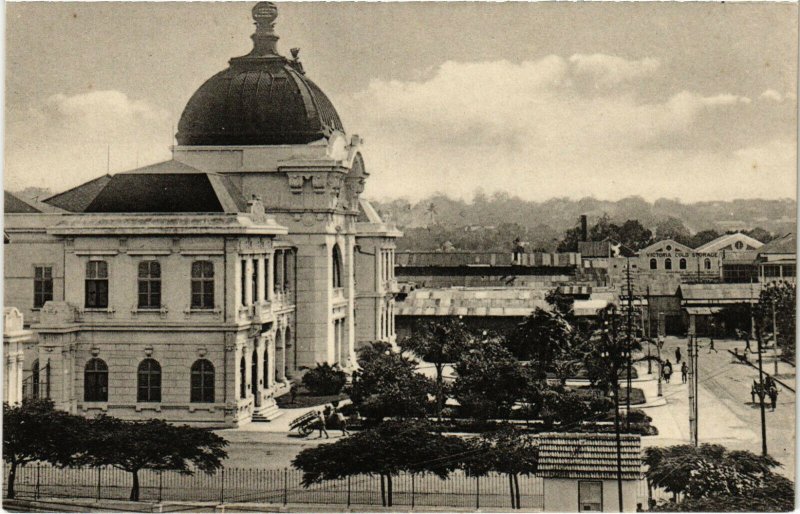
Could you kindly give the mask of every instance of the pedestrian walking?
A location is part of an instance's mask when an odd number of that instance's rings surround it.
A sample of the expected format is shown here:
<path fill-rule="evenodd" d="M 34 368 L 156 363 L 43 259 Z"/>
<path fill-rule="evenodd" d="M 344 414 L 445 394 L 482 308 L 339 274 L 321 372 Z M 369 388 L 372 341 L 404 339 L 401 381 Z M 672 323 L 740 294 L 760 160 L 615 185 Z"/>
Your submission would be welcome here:
<path fill-rule="evenodd" d="M 319 432 L 318 438 L 322 438 L 323 431 L 325 435 L 325 438 L 329 438 L 329 435 L 327 431 L 325 414 L 321 411 L 317 411 L 318 415 L 317 421 Z"/>
<path fill-rule="evenodd" d="M 778 391 L 777 386 L 773 384 L 773 386 L 768 390 L 768 394 L 771 402 L 771 408 L 773 412 L 775 411 L 777 402 L 778 395 Z"/>
<path fill-rule="evenodd" d="M 754 380 L 754 382 L 751 388 L 751 403 L 753 404 L 757 403 L 755 401 L 755 397 L 757 390 L 757 384 Z"/>
<path fill-rule="evenodd" d="M 687 383 L 688 377 L 688 367 L 685 361 L 682 364 L 681 369 L 681 373 L 682 383 Z"/>
<path fill-rule="evenodd" d="M 336 417 L 339 429 L 341 430 L 343 437 L 350 435 L 347 429 L 347 420 L 346 416 L 342 413 L 337 411 L 336 413 Z"/>
<path fill-rule="evenodd" d="M 664 365 L 663 371 L 664 379 L 666 383 L 670 383 L 670 378 L 673 371 L 671 362 L 670 362 L 668 358 L 666 362 Z"/>
<path fill-rule="evenodd" d="M 290 391 L 290 402 L 291 404 L 295 404 L 296 397 L 298 393 L 299 387 L 296 381 L 293 380 L 291 384 Z"/>
<path fill-rule="evenodd" d="M 679 364 L 681 363 L 681 359 L 682 355 L 681 356 L 681 351 L 680 347 L 678 347 L 675 349 L 675 353 L 676 363 Z"/>

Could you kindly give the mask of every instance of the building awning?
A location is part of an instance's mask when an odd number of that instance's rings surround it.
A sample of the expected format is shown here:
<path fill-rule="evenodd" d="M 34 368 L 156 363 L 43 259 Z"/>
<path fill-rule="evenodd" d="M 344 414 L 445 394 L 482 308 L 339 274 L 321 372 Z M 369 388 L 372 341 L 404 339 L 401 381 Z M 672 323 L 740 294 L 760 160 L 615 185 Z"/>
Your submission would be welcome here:
<path fill-rule="evenodd" d="M 592 300 L 576 300 L 573 304 L 573 311 L 576 316 L 595 316 L 598 311 L 606 307 L 610 303 L 606 300 L 598 299 Z"/>
<path fill-rule="evenodd" d="M 722 307 L 685 307 L 686 312 L 690 315 L 712 315 L 720 312 Z"/>

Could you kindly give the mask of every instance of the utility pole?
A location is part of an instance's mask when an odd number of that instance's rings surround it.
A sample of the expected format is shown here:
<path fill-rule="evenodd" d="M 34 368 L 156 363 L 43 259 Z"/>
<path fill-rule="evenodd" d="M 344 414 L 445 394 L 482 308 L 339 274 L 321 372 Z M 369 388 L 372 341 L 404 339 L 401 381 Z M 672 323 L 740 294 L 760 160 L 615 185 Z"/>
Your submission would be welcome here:
<path fill-rule="evenodd" d="M 776 317 L 775 299 L 774 296 L 771 303 L 772 309 L 773 338 L 774 340 L 774 376 L 778 374 L 778 331 Z"/>
<path fill-rule="evenodd" d="M 631 392 L 632 386 L 632 358 L 631 354 L 632 344 L 632 339 L 633 295 L 633 291 L 631 283 L 630 256 L 626 258 L 627 264 L 626 271 L 627 293 L 628 298 L 627 307 L 626 347 L 627 353 L 627 372 L 626 385 L 627 389 L 626 400 L 626 430 L 630 431 Z"/>
<path fill-rule="evenodd" d="M 601 351 L 601 358 L 608 360 L 611 368 L 611 378 L 612 392 L 614 399 L 616 448 L 618 499 L 619 511 L 623 513 L 623 487 L 622 478 L 620 418 L 619 407 L 619 378 L 620 364 L 625 352 L 620 348 L 617 325 L 617 315 L 616 308 L 612 306 L 603 313 L 603 333 L 605 337 L 606 348 Z"/>
<path fill-rule="evenodd" d="M 760 392 L 759 396 L 760 400 L 760 411 L 762 439 L 762 455 L 767 457 L 767 441 L 765 411 L 764 401 L 765 397 L 764 379 L 762 365 L 762 337 L 760 325 L 756 325 L 756 334 L 758 357 L 759 379 Z"/>
<path fill-rule="evenodd" d="M 690 441 L 693 446 L 698 446 L 696 424 L 697 426 L 696 411 L 696 396 L 695 365 L 696 360 L 695 351 L 695 347 L 692 342 L 694 335 L 694 323 L 691 323 L 687 349 L 689 358 L 688 375 L 688 383 L 689 419 Z M 691 315 L 693 319 L 695 315 Z"/>
<path fill-rule="evenodd" d="M 699 348 L 698 339 L 695 333 L 694 338 L 694 353 L 695 357 L 694 362 L 694 390 L 695 394 L 694 403 L 694 420 L 695 418 L 694 434 L 695 446 L 699 445 Z"/>

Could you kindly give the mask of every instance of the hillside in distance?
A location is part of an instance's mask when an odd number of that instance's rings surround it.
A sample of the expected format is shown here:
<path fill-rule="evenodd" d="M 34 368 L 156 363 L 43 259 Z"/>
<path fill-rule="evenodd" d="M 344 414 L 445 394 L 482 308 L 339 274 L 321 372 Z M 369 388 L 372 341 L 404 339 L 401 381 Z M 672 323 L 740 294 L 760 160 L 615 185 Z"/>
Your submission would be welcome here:
<path fill-rule="evenodd" d="M 478 192 L 471 202 L 453 199 L 439 193 L 414 203 L 404 199 L 371 201 L 384 219 L 394 223 L 406 232 L 405 240 L 399 243 L 398 248 L 405 250 L 429 250 L 436 246 L 436 242 L 419 240 L 427 238 L 418 229 L 426 228 L 441 235 L 435 239 L 447 237 L 447 231 L 474 232 L 479 241 L 482 236 L 486 239 L 487 249 L 497 247 L 497 238 L 504 239 L 518 237 L 529 242 L 532 248 L 552 251 L 565 232 L 578 224 L 580 215 L 587 214 L 590 227 L 605 215 L 614 223 L 622 223 L 627 220 L 638 220 L 643 226 L 653 230 L 660 223 L 671 218 L 678 218 L 691 233 L 713 230 L 722 233 L 739 230 L 744 231 L 760 228 L 777 235 L 795 231 L 797 203 L 794 199 L 765 200 L 757 199 L 684 203 L 674 199 L 659 199 L 653 202 L 634 196 L 612 201 L 584 198 L 577 200 L 566 198 L 554 198 L 543 202 L 529 201 L 501 192 L 489 196 Z"/>

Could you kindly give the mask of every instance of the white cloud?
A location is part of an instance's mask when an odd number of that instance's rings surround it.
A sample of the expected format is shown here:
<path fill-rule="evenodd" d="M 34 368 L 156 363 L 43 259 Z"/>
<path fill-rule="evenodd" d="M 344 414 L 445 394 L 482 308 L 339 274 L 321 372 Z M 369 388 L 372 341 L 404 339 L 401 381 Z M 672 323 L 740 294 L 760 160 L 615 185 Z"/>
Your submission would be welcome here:
<path fill-rule="evenodd" d="M 375 197 L 405 195 L 416 199 L 437 190 L 467 199 L 478 186 L 487 191 L 504 190 L 529 198 L 543 199 L 555 196 L 596 196 L 610 199 L 638 193 L 649 198 L 678 197 L 686 200 L 734 196 L 786 196 L 786 184 L 794 178 L 794 166 L 786 165 L 795 153 L 788 147 L 774 148 L 772 180 L 755 186 L 744 182 L 730 184 L 729 177 L 755 177 L 745 156 L 734 154 L 739 147 L 732 140 L 720 151 L 719 133 L 707 127 L 735 119 L 747 109 L 754 109 L 749 98 L 724 91 L 708 95 L 682 90 L 660 100 L 637 94 L 636 88 L 658 71 L 656 62 L 630 61 L 611 56 L 566 59 L 552 55 L 536 61 L 513 63 L 506 61 L 470 63 L 447 62 L 428 79 L 408 82 L 375 80 L 359 94 L 334 100 L 348 127 L 353 127 L 369 141 L 364 153 L 373 175 L 366 192 Z M 588 94 L 575 85 L 589 64 L 593 70 L 614 69 L 612 74 L 595 73 L 605 81 L 626 79 L 634 89 L 611 88 L 602 95 Z M 702 144 L 714 139 L 715 150 Z M 692 141 L 691 149 L 683 141 Z"/>
<path fill-rule="evenodd" d="M 106 172 L 107 150 L 110 145 L 112 172 L 150 163 L 169 158 L 168 146 L 171 127 L 168 112 L 145 101 L 134 99 L 119 91 L 95 91 L 74 95 L 55 94 L 26 112 L 10 112 L 6 153 L 5 188 L 15 188 L 44 184 L 56 191 L 71 187 Z"/>
<path fill-rule="evenodd" d="M 772 89 L 768 89 L 761 93 L 760 98 L 765 99 L 772 100 L 776 102 L 780 102 L 783 100 L 783 96 L 777 91 Z"/>
<path fill-rule="evenodd" d="M 645 58 L 641 60 L 629 60 L 616 56 L 601 54 L 574 54 L 568 60 L 573 64 L 575 73 L 579 75 L 587 75 L 594 79 L 596 87 L 610 87 L 628 81 L 638 79 L 652 74 L 659 69 L 660 63 L 658 59 L 650 58 Z"/>

